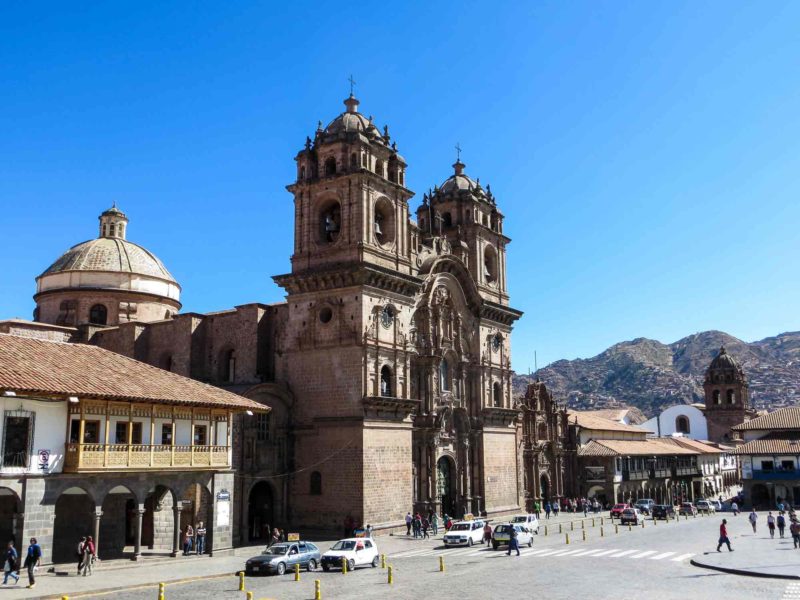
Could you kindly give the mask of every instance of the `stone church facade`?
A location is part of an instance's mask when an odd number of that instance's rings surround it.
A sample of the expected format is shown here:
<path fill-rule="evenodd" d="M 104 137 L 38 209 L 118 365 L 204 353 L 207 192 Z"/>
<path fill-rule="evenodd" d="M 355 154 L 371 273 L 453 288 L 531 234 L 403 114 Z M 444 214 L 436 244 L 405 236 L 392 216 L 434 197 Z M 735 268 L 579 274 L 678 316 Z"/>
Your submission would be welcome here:
<path fill-rule="evenodd" d="M 352 95 L 344 101 L 346 109 L 325 127 L 321 125 L 296 156 L 297 177 L 287 188 L 294 198 L 294 242 L 290 272 L 273 278 L 286 292 L 286 301 L 272 305 L 253 303 L 210 314 L 178 313 L 180 289 L 168 273 L 152 274 L 137 298 L 143 315 L 132 319 L 118 307 L 130 310 L 112 276 L 92 292 L 69 289 L 67 271 L 97 271 L 98 261 L 58 261 L 45 273 L 67 283 L 58 290 L 59 307 L 81 295 L 68 321 L 55 309 L 41 307 L 38 320 L 76 328 L 75 337 L 169 370 L 237 392 L 273 408 L 269 414 L 238 417 L 233 432 L 238 506 L 234 509 L 237 543 L 264 538 L 267 525 L 339 530 L 346 518 L 386 529 L 398 526 L 408 510 L 431 510 L 456 516 L 486 511 L 490 516 L 520 510 L 524 502 L 520 412 L 512 397 L 510 332 L 521 313 L 509 306 L 503 217 L 490 188 L 467 176 L 459 159 L 451 176 L 424 196 L 413 217 L 409 202 L 414 194 L 405 185 L 406 162 L 388 133 L 358 111 L 359 101 Z M 117 214 L 101 216 L 101 237 L 125 235 L 125 228 L 108 231 L 103 224 L 123 221 Z M 104 312 L 95 305 L 112 292 L 114 305 Z M 160 261 L 145 266 L 127 265 L 129 271 L 156 269 Z"/>

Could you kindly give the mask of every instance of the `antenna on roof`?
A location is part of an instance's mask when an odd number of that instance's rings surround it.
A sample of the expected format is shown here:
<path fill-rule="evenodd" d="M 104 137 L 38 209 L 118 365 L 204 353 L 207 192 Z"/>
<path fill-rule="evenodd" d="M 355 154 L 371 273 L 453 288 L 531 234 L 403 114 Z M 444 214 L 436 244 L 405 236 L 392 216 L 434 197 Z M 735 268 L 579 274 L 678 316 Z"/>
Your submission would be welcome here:
<path fill-rule="evenodd" d="M 538 368 L 537 353 L 535 349 L 534 353 L 535 369 L 536 372 L 538 372 Z"/>

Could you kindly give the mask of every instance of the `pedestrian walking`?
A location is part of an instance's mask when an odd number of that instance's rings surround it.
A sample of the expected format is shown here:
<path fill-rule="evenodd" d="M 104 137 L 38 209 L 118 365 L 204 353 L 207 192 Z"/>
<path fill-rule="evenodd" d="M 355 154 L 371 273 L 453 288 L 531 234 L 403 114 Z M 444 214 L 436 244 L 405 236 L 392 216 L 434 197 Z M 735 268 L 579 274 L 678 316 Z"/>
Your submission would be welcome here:
<path fill-rule="evenodd" d="M 5 555 L 4 566 L 4 574 L 3 585 L 7 584 L 9 577 L 14 578 L 15 584 L 19 582 L 19 577 L 17 565 L 18 559 L 18 554 L 12 541 L 9 541 Z"/>
<path fill-rule="evenodd" d="M 372 538 L 373 536 L 373 527 L 370 525 L 372 524 L 367 524 L 366 529 L 366 537 L 368 538 Z"/>
<path fill-rule="evenodd" d="M 731 509 L 735 517 L 736 516 L 737 516 L 739 512 L 739 507 L 736 501 L 734 500 L 731 504 Z"/>
<path fill-rule="evenodd" d="M 199 521 L 198 526 L 196 530 L 196 554 L 200 555 L 204 554 L 205 548 L 205 542 L 207 531 L 204 525 L 203 521 Z"/>
<path fill-rule="evenodd" d="M 545 508 L 546 519 L 548 519 L 549 520 L 552 508 L 552 507 L 549 501 L 545 503 Z"/>
<path fill-rule="evenodd" d="M 771 511 L 770 511 L 767 517 L 767 522 L 770 535 L 771 538 L 774 538 L 775 528 L 775 519 Z"/>
<path fill-rule="evenodd" d="M 780 538 L 784 538 L 784 535 L 786 523 L 784 514 L 781 512 L 776 519 L 779 536 Z"/>
<path fill-rule="evenodd" d="M 588 516 L 589 505 L 589 501 L 585 499 L 581 501 L 584 517 Z"/>
<path fill-rule="evenodd" d="M 421 518 L 418 512 L 414 517 L 412 525 L 413 535 L 415 539 L 421 538 Z"/>
<path fill-rule="evenodd" d="M 92 536 L 88 536 L 83 546 L 82 559 L 80 570 L 80 572 L 84 577 L 93 573 L 93 564 L 95 556 L 95 549 Z"/>
<path fill-rule="evenodd" d="M 427 518 L 423 517 L 421 522 L 422 536 L 423 539 L 429 539 L 430 537 L 428 533 L 429 526 L 429 522 Z"/>
<path fill-rule="evenodd" d="M 793 539 L 794 547 L 796 550 L 800 545 L 800 523 L 798 523 L 797 519 L 792 519 L 790 526 L 790 533 Z"/>
<path fill-rule="evenodd" d="M 431 519 L 431 523 L 433 534 L 434 536 L 438 535 L 439 522 L 439 518 L 437 514 L 434 512 Z"/>
<path fill-rule="evenodd" d="M 726 544 L 729 551 L 733 551 L 728 536 L 726 524 L 727 524 L 727 520 L 723 519 L 719 530 L 720 534 L 717 548 L 717 552 L 721 552 L 721 548 L 723 544 Z"/>
<path fill-rule="evenodd" d="M 86 543 L 86 536 L 81 537 L 76 550 L 77 560 L 77 575 L 81 575 L 81 569 L 83 561 L 84 548 Z"/>
<path fill-rule="evenodd" d="M 541 510 L 541 506 L 540 502 L 536 501 L 534 504 L 534 513 L 537 519 L 537 521 L 540 517 Z"/>
<path fill-rule="evenodd" d="M 413 520 L 413 517 L 412 517 L 410 512 L 408 512 L 405 518 L 406 525 L 407 529 L 407 534 L 405 535 L 410 535 L 411 533 L 411 528 Z"/>
<path fill-rule="evenodd" d="M 518 557 L 520 554 L 517 536 L 517 531 L 513 525 L 509 525 L 510 529 L 508 550 L 507 555 L 510 556 L 513 549 Z"/>
<path fill-rule="evenodd" d="M 192 549 L 194 536 L 194 532 L 193 528 L 191 524 L 187 524 L 186 528 L 184 532 L 183 549 L 183 555 L 185 556 L 189 554 Z"/>
<path fill-rule="evenodd" d="M 752 526 L 753 532 L 754 533 L 756 533 L 756 525 L 758 517 L 756 511 L 752 508 L 748 518 Z"/>
<path fill-rule="evenodd" d="M 491 545 L 492 539 L 492 529 L 491 525 L 487 522 L 484 526 L 483 531 L 483 540 L 487 546 Z"/>
<path fill-rule="evenodd" d="M 553 503 L 552 508 L 554 516 L 555 517 L 557 518 L 559 514 L 560 506 L 559 500 L 557 500 Z"/>
<path fill-rule="evenodd" d="M 24 564 L 28 572 L 29 585 L 26 587 L 30 589 L 35 587 L 36 583 L 35 578 L 35 573 L 39 565 L 41 559 L 42 553 L 41 547 L 39 545 L 36 538 L 31 538 L 29 547 L 28 547 Z"/>

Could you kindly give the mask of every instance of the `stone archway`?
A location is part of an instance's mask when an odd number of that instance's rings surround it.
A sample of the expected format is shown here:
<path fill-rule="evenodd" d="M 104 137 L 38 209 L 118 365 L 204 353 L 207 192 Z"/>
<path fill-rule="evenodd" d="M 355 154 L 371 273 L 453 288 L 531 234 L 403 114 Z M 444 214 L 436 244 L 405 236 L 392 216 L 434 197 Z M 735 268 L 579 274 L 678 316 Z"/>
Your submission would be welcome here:
<path fill-rule="evenodd" d="M 131 489 L 123 485 L 118 485 L 110 489 L 103 500 L 99 534 L 97 542 L 97 552 L 103 559 L 118 558 L 124 555 L 126 547 L 131 547 L 135 545 L 136 510 L 138 504 L 135 496 Z"/>
<path fill-rule="evenodd" d="M 192 483 L 185 489 L 181 499 L 181 508 L 180 527 L 181 531 L 185 531 L 187 526 L 191 524 L 195 532 L 202 523 L 206 530 L 204 553 L 210 553 L 212 548 L 213 512 L 213 498 L 207 487 L 199 483 Z M 198 551 L 195 546 L 193 552 Z"/>
<path fill-rule="evenodd" d="M 151 550 L 166 551 L 172 550 L 174 530 L 174 516 L 172 508 L 175 504 L 175 491 L 166 486 L 160 484 L 153 487 L 144 499 L 144 512 L 142 516 L 141 535 L 141 547 L 145 547 Z M 127 513 L 133 507 L 133 519 L 137 518 L 136 512 L 139 506 L 132 507 L 132 503 L 128 502 Z"/>
<path fill-rule="evenodd" d="M 14 541 L 16 546 L 21 546 L 19 527 L 17 520 L 17 516 L 20 512 L 20 501 L 16 492 L 9 488 L 4 487 L 0 487 L 0 543 L 5 543 L 8 541 Z"/>
<path fill-rule="evenodd" d="M 450 456 L 446 455 L 439 458 L 437 462 L 437 497 L 440 503 L 441 511 L 442 515 L 454 516 L 456 512 L 456 498 L 457 494 L 456 473 L 456 468 L 454 460 Z"/>
<path fill-rule="evenodd" d="M 542 500 L 545 502 L 549 502 L 551 493 L 549 477 L 545 474 L 540 475 L 540 488 Z"/>
<path fill-rule="evenodd" d="M 266 481 L 262 480 L 254 484 L 250 491 L 248 499 L 248 538 L 251 542 L 256 541 L 267 542 L 270 537 L 270 531 L 274 524 L 274 504 L 272 486 Z"/>
<path fill-rule="evenodd" d="M 55 504 L 55 517 L 53 529 L 53 536 L 52 559 L 54 563 L 69 563 L 75 561 L 77 545 L 81 537 L 94 535 L 94 525 L 95 503 L 92 497 L 83 489 L 79 487 L 70 487 L 60 494 Z"/>

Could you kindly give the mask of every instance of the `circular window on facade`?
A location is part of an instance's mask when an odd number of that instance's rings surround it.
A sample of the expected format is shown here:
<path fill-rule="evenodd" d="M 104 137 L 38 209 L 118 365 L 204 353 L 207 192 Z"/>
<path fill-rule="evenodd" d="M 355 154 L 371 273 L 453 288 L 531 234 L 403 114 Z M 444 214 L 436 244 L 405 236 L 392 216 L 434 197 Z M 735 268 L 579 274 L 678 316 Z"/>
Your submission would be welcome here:
<path fill-rule="evenodd" d="M 332 309 L 326 306 L 321 309 L 319 313 L 319 318 L 321 322 L 325 324 L 331 322 L 333 315 Z"/>
<path fill-rule="evenodd" d="M 500 350 L 502 343 L 502 339 L 500 335 L 501 334 L 497 334 L 492 337 L 491 345 L 492 349 L 494 352 L 498 352 Z"/>
<path fill-rule="evenodd" d="M 394 311 L 392 307 L 387 304 L 382 310 L 380 316 L 380 321 L 384 328 L 389 328 L 392 324 L 394 316 Z"/>

